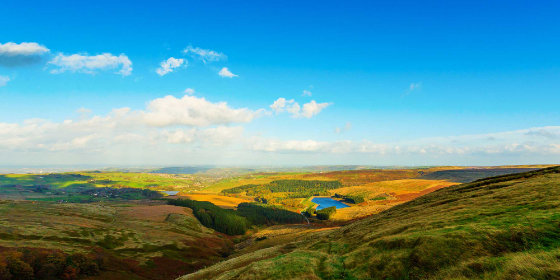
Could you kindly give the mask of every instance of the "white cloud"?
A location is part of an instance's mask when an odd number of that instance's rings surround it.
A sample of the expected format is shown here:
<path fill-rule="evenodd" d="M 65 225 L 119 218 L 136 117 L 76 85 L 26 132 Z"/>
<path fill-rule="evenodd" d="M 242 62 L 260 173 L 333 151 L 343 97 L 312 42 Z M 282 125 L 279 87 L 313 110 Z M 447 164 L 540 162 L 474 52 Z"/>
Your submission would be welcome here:
<path fill-rule="evenodd" d="M 286 106 L 289 104 L 293 104 L 294 102 L 294 100 L 293 99 L 289 100 L 284 99 L 286 98 L 281 97 L 274 101 L 272 105 L 270 105 L 270 108 L 277 114 L 286 110 Z"/>
<path fill-rule="evenodd" d="M 218 73 L 220 77 L 225 77 L 229 78 L 238 77 L 238 75 L 232 73 L 227 67 L 223 67 Z"/>
<path fill-rule="evenodd" d="M 318 103 L 313 100 L 300 106 L 299 104 L 292 99 L 290 100 L 280 97 L 269 107 L 277 114 L 285 111 L 291 114 L 293 118 L 298 118 L 302 117 L 306 118 L 310 118 L 319 113 L 325 108 L 329 106 L 332 103 Z"/>
<path fill-rule="evenodd" d="M 507 156 L 556 156 L 560 155 L 560 145 L 550 138 L 538 136 L 541 141 L 534 141 L 535 135 L 526 134 L 531 131 L 546 131 L 548 135 L 560 133 L 560 126 L 555 127 L 545 127 L 495 133 L 432 138 L 416 139 L 392 143 L 376 143 L 368 140 L 358 141 L 351 141 L 347 140 L 330 142 L 311 140 L 286 140 L 268 139 L 260 137 L 254 137 L 250 143 L 249 148 L 255 151 L 292 153 L 296 154 L 303 151 L 325 154 L 346 154 L 358 156 L 363 155 L 368 155 L 390 156 L 394 158 L 405 158 L 413 156 L 419 156 L 426 159 L 439 160 L 452 158 L 481 157 L 487 156 L 498 159 Z"/>
<path fill-rule="evenodd" d="M 156 69 L 156 73 L 161 76 L 165 75 L 168 73 L 173 72 L 174 69 L 180 67 L 185 61 L 185 66 L 188 62 L 183 59 L 177 59 L 173 57 L 170 57 L 170 58 L 160 63 L 160 68 Z"/>
<path fill-rule="evenodd" d="M 69 119 L 59 122 L 53 122 L 41 119 L 29 119 L 21 123 L 0 123 L 0 151 L 15 152 L 21 151 L 38 152 L 74 152 L 93 154 L 97 153 L 114 152 L 119 149 L 128 149 L 132 146 L 136 147 L 134 153 L 145 149 L 138 146 L 150 146 L 161 147 L 168 144 L 196 144 L 200 148 L 208 145 L 219 146 L 228 145 L 233 141 L 238 141 L 243 133 L 243 127 L 235 126 L 223 126 L 228 124 L 249 122 L 262 111 L 252 111 L 244 108 L 240 109 L 231 108 L 224 102 L 213 103 L 194 96 L 186 96 L 180 99 L 170 96 L 150 101 L 145 110 L 134 111 L 129 108 L 117 108 L 107 115 L 87 117 L 89 109 L 81 108 L 76 111 L 82 115 L 77 119 Z M 192 126 L 189 128 L 183 128 L 179 126 Z"/>
<path fill-rule="evenodd" d="M 303 90 L 302 95 L 303 96 L 308 96 L 308 97 L 312 96 L 312 92 L 308 90 Z"/>
<path fill-rule="evenodd" d="M 310 118 L 315 115 L 316 115 L 322 111 L 322 110 L 330 105 L 330 103 L 317 103 L 316 101 L 312 100 L 312 101 L 303 105 L 303 110 L 302 108 L 301 116 L 305 117 L 306 118 Z"/>
<path fill-rule="evenodd" d="M 184 93 L 188 95 L 193 95 L 195 92 L 195 90 L 191 88 L 188 88 L 184 90 Z"/>
<path fill-rule="evenodd" d="M 9 43 L 0 44 L 0 66 L 11 67 L 15 67 L 34 64 L 41 62 L 43 58 L 42 56 L 50 51 L 49 49 L 37 43 L 31 42 L 26 42 L 18 44 L 11 42 L 7 42 Z"/>
<path fill-rule="evenodd" d="M 163 134 L 165 136 L 168 143 L 179 144 L 191 143 L 195 141 L 205 139 L 200 145 L 225 145 L 239 138 L 243 132 L 243 127 L 237 126 L 233 127 L 225 126 L 219 126 L 215 127 L 202 129 L 197 128 L 185 129 L 178 129 L 171 131 L 164 131 Z"/>
<path fill-rule="evenodd" d="M 225 164 L 225 158 L 229 158 L 228 164 L 259 163 L 275 162 L 279 164 L 296 162 L 302 164 L 322 163 L 395 164 L 411 164 L 480 163 L 487 159 L 503 165 L 505 159 L 517 159 L 520 163 L 537 162 L 556 162 L 560 153 L 560 146 L 555 135 L 560 135 L 560 126 L 540 127 L 495 133 L 416 139 L 387 143 L 378 143 L 368 140 L 354 140 L 328 141 L 305 138 L 297 139 L 297 131 L 287 139 L 273 139 L 264 137 L 259 134 L 245 135 L 244 128 L 238 125 L 252 120 L 263 111 L 232 108 L 224 102 L 215 103 L 193 96 L 178 98 L 169 96 L 149 102 L 146 109 L 136 111 L 129 108 L 117 108 L 107 115 L 97 116 L 88 116 L 56 122 L 39 119 L 29 119 L 19 123 L 0 123 L 0 154 L 4 155 L 0 164 L 29 163 L 39 162 L 52 164 L 64 160 L 77 163 L 89 163 L 91 158 L 106 164 L 134 159 L 132 163 L 153 164 L 155 160 L 163 164 L 175 164 L 179 158 L 183 162 L 205 162 L 214 161 Z M 276 101 L 277 107 L 284 112 L 296 102 L 284 99 Z M 352 128 L 348 122 L 340 131 Z M 80 109 L 79 113 L 89 113 L 88 109 Z M 309 135 L 303 131 L 299 135 Z"/>
<path fill-rule="evenodd" d="M 12 42 L 8 42 L 3 44 L 0 43 L 0 56 L 27 56 L 40 55 L 49 52 L 49 49 L 37 43 L 33 42 L 24 42 L 19 44 Z"/>
<path fill-rule="evenodd" d="M 7 76 L 0 76 L 0 87 L 5 86 L 10 80 L 11 79 Z"/>
<path fill-rule="evenodd" d="M 228 106 L 226 102 L 212 103 L 203 98 L 186 95 L 181 98 L 177 98 L 173 96 L 168 96 L 151 101 L 148 105 L 147 111 L 144 116 L 146 123 L 155 126 L 182 125 L 197 126 L 204 126 L 220 124 L 243 123 L 249 122 L 259 115 L 261 110 L 253 111 L 246 108 L 235 109 Z"/>
<path fill-rule="evenodd" d="M 186 54 L 189 54 L 194 57 L 196 57 L 201 60 L 205 63 L 209 62 L 218 61 L 226 58 L 226 56 L 222 53 L 212 50 L 208 49 L 204 49 L 197 47 L 189 46 L 182 51 Z"/>
<path fill-rule="evenodd" d="M 122 54 L 116 56 L 109 53 L 102 53 L 104 54 L 90 56 L 86 54 L 79 54 L 65 55 L 60 53 L 48 63 L 58 67 L 58 68 L 51 70 L 51 73 L 61 73 L 66 71 L 87 73 L 92 74 L 99 70 L 117 69 L 120 68 L 117 73 L 126 76 L 130 75 L 132 71 L 132 63 L 126 55 Z"/>

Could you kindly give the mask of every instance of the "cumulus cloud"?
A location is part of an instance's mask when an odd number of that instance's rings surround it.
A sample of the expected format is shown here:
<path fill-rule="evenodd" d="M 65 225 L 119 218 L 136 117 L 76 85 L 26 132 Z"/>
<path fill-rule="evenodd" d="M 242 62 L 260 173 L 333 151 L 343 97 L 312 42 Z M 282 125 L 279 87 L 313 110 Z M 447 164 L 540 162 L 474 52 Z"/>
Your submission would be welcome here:
<path fill-rule="evenodd" d="M 168 143 L 177 144 L 182 144 L 191 143 L 202 139 L 206 140 L 200 145 L 224 145 L 230 143 L 241 136 L 243 132 L 243 127 L 237 126 L 232 127 L 228 126 L 219 126 L 215 127 L 203 129 L 197 128 L 186 129 L 166 130 L 163 133 Z"/>
<path fill-rule="evenodd" d="M 23 56 L 40 55 L 50 51 L 49 49 L 37 43 L 33 42 L 24 42 L 19 44 L 11 42 L 7 42 L 9 43 L 0 44 L 0 56 Z"/>
<path fill-rule="evenodd" d="M 285 111 L 287 106 L 294 103 L 295 102 L 293 99 L 289 100 L 284 99 L 286 98 L 281 97 L 274 101 L 272 105 L 270 105 L 270 107 L 274 112 L 278 114 L 279 113 Z"/>
<path fill-rule="evenodd" d="M 117 73 L 126 76 L 130 75 L 132 71 L 132 63 L 128 57 L 123 54 L 116 56 L 109 53 L 105 53 L 98 55 L 77 54 L 67 55 L 60 53 L 48 63 L 58 68 L 51 70 L 51 73 L 60 73 L 68 71 L 73 72 L 79 72 L 93 74 L 100 70 L 118 69 Z"/>
<path fill-rule="evenodd" d="M 217 61 L 225 59 L 226 57 L 224 54 L 213 50 L 208 49 L 204 49 L 197 47 L 189 46 L 183 50 L 184 53 L 192 56 L 199 59 L 204 62 L 204 63 Z"/>
<path fill-rule="evenodd" d="M 203 98 L 187 95 L 181 98 L 177 98 L 173 96 L 168 96 L 156 99 L 152 101 L 148 104 L 147 111 L 144 116 L 146 123 L 155 126 L 182 125 L 197 126 L 204 126 L 220 124 L 243 123 L 249 122 L 259 115 L 261 111 L 253 111 L 246 108 L 240 108 L 238 109 L 232 108 L 225 102 L 212 103 Z"/>
<path fill-rule="evenodd" d="M 288 100 L 281 97 L 276 100 L 270 107 L 276 114 L 283 112 L 287 112 L 291 114 L 295 118 L 299 118 L 303 117 L 306 118 L 310 118 L 319 113 L 325 108 L 329 106 L 332 103 L 318 103 L 314 100 L 304 104 L 301 106 L 296 102 L 292 99 Z"/>
<path fill-rule="evenodd" d="M 120 148 L 127 148 L 133 145 L 154 146 L 158 147 L 169 144 L 195 144 L 199 147 L 211 145 L 228 145 L 233 141 L 237 141 L 243 133 L 243 127 L 230 125 L 237 123 L 249 122 L 259 114 L 260 110 L 254 111 L 244 108 L 238 109 L 230 107 L 224 102 L 213 103 L 202 98 L 191 96 L 186 96 L 179 98 L 168 96 L 150 101 L 145 110 L 132 110 L 126 107 L 115 109 L 105 116 L 87 116 L 92 110 L 81 108 L 76 110 L 81 116 L 77 119 L 69 119 L 59 122 L 54 122 L 42 119 L 28 119 L 21 123 L 0 123 L 0 151 L 16 152 L 21 151 L 51 152 L 70 151 L 78 151 L 92 154 L 112 149 L 116 145 L 126 145 Z"/>
<path fill-rule="evenodd" d="M 303 96 L 311 97 L 312 96 L 312 92 L 308 90 L 303 90 L 302 95 Z"/>
<path fill-rule="evenodd" d="M 225 77 L 229 78 L 238 77 L 238 75 L 232 73 L 227 67 L 223 67 L 218 73 L 220 77 Z"/>
<path fill-rule="evenodd" d="M 163 76 L 169 73 L 174 71 L 174 69 L 180 67 L 185 61 L 185 66 L 188 62 L 183 59 L 177 59 L 173 57 L 170 57 L 170 58 L 160 63 L 160 68 L 156 69 L 156 73 L 161 76 Z"/>
<path fill-rule="evenodd" d="M 303 105 L 303 108 L 300 115 L 306 118 L 310 118 L 315 115 L 316 115 L 322 111 L 322 110 L 330 105 L 330 103 L 317 103 L 316 101 L 312 100 L 312 101 Z"/>
<path fill-rule="evenodd" d="M 21 66 L 36 63 L 42 61 L 42 55 L 49 52 L 50 50 L 44 46 L 34 42 L 24 42 L 19 44 L 12 42 L 3 43 L 5 44 L 0 43 L 0 66 L 12 67 Z"/>
<path fill-rule="evenodd" d="M 560 126 L 538 127 L 528 129 L 493 133 L 417 139 L 387 143 L 381 143 L 368 140 L 353 140 L 331 141 L 304 138 L 297 139 L 296 135 L 283 139 L 267 138 L 259 135 L 246 135 L 241 125 L 255 118 L 261 111 L 233 108 L 222 102 L 213 103 L 202 98 L 190 96 L 178 98 L 168 96 L 151 101 L 144 110 L 132 110 L 126 107 L 115 109 L 106 115 L 84 116 L 57 122 L 40 119 L 29 119 L 19 123 L 0 122 L 0 152 L 5 160 L 19 159 L 26 157 L 29 162 L 56 160 L 64 158 L 81 160 L 98 157 L 100 161 L 107 163 L 108 156 L 123 159 L 134 157 L 141 163 L 151 163 L 155 160 L 188 159 L 195 153 L 201 158 L 207 158 L 211 155 L 220 160 L 229 153 L 234 153 L 230 157 L 233 163 L 253 162 L 242 156 L 252 157 L 257 160 L 275 160 L 283 157 L 292 163 L 296 160 L 330 158 L 330 163 L 338 162 L 342 158 L 367 162 L 382 158 L 381 164 L 388 164 L 387 160 L 402 164 L 413 164 L 406 159 L 414 158 L 440 164 L 445 160 L 482 158 L 497 159 L 517 157 L 525 162 L 529 156 L 537 160 L 548 159 L 557 159 L 560 154 L 560 146 L 556 138 L 548 136 L 560 134 Z M 276 102 L 279 108 L 286 108 L 289 100 Z M 89 113 L 88 109 L 79 109 L 79 113 Z M 347 123 L 342 129 L 350 129 L 351 125 Z"/>
<path fill-rule="evenodd" d="M 184 90 L 184 93 L 188 95 L 193 95 L 195 92 L 195 90 L 191 88 L 188 88 Z"/>
<path fill-rule="evenodd" d="M 2 87 L 6 85 L 10 80 L 11 79 L 7 76 L 0 76 L 0 87 Z"/>

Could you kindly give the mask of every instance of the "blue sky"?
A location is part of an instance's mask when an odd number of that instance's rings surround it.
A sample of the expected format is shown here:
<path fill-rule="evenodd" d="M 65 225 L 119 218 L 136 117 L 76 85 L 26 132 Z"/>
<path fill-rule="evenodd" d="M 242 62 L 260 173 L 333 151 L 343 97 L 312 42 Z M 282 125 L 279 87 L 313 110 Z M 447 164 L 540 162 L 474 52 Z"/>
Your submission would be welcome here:
<path fill-rule="evenodd" d="M 52 1 L 3 1 L 0 11 L 0 114 L 0 165 L 19 164 L 117 164 L 140 165 L 200 164 L 281 165 L 314 164 L 431 165 L 444 164 L 473 165 L 542 163 L 560 163 L 559 103 L 560 99 L 560 42 L 557 15 L 560 4 L 554 1 L 471 1 L 462 3 L 406 1 L 280 1 L 272 3 L 220 1 L 98 1 L 91 3 Z M 181 65 L 160 75 L 156 71 L 164 62 Z M 284 98 L 284 107 L 270 107 L 278 98 Z M 128 108 L 126 112 L 114 113 L 118 108 Z"/>

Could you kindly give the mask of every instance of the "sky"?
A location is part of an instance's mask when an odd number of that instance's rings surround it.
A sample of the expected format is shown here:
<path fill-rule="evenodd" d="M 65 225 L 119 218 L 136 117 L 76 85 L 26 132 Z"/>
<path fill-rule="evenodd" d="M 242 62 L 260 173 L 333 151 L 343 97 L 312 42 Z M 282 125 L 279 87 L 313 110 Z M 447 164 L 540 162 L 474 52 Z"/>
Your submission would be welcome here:
<path fill-rule="evenodd" d="M 322 165 L 326 164 L 391 165 L 492 165 L 560 163 L 560 22 L 557 17 L 560 5 L 557 1 L 153 1 L 19 1 L 3 0 L 0 8 L 0 165 L 77 165 L 81 164 L 143 166 L 180 165 Z"/>

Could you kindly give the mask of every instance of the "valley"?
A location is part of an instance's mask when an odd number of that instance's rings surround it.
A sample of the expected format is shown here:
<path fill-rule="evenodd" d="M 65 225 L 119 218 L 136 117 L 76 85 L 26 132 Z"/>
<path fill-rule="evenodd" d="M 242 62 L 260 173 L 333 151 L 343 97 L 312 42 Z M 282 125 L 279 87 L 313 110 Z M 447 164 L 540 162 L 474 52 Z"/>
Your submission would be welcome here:
<path fill-rule="evenodd" d="M 418 279 L 462 274 L 450 268 L 434 273 L 424 271 L 425 265 L 446 266 L 437 262 L 440 257 L 429 251 L 430 259 L 419 259 L 416 269 L 406 259 L 422 244 L 448 244 L 452 246 L 463 246 L 456 241 L 463 237 L 471 244 L 489 244 L 502 229 L 500 225 L 484 220 L 484 217 L 499 217 L 523 222 L 518 229 L 523 240 L 530 237 L 540 240 L 538 236 L 525 236 L 527 222 L 538 228 L 546 218 L 552 225 L 557 217 L 548 213 L 558 205 L 547 197 L 556 196 L 558 168 L 553 167 L 540 172 L 530 166 L 481 168 L 443 167 L 404 169 L 377 169 L 301 172 L 261 172 L 235 173 L 204 169 L 193 174 L 177 174 L 177 168 L 170 169 L 174 174 L 141 172 L 95 171 L 43 174 L 0 174 L 0 249 L 7 253 L 0 260 L 0 275 L 5 271 L 13 279 L 21 272 L 13 271 L 13 261 L 17 259 L 24 263 L 34 254 L 65 256 L 66 260 L 48 273 L 69 279 L 172 279 L 185 275 L 184 279 L 282 278 L 282 271 L 288 271 L 283 279 L 326 279 L 403 278 Z M 518 220 L 519 208 L 502 208 L 500 197 L 507 201 L 513 195 L 506 186 L 511 180 L 516 194 L 544 209 L 537 214 L 535 222 Z M 488 252 L 483 249 L 464 258 L 500 257 L 501 252 Z M 26 263 L 36 279 L 47 264 Z M 73 256 L 81 256 L 91 264 L 88 269 L 72 264 Z M 476 180 L 485 175 L 506 174 L 500 179 Z M 365 250 L 357 240 L 362 240 L 373 247 Z M 481 239 L 471 236 L 475 231 L 489 239 Z M 355 260 L 364 257 L 370 262 L 362 265 Z M 541 194 L 537 203 L 533 193 L 538 189 Z M 523 193 L 528 186 L 535 188 L 531 192 Z M 300 271 L 302 262 L 310 264 Z M 437 250 L 430 246 L 420 250 Z M 474 183 L 461 184 L 465 179 Z"/>

